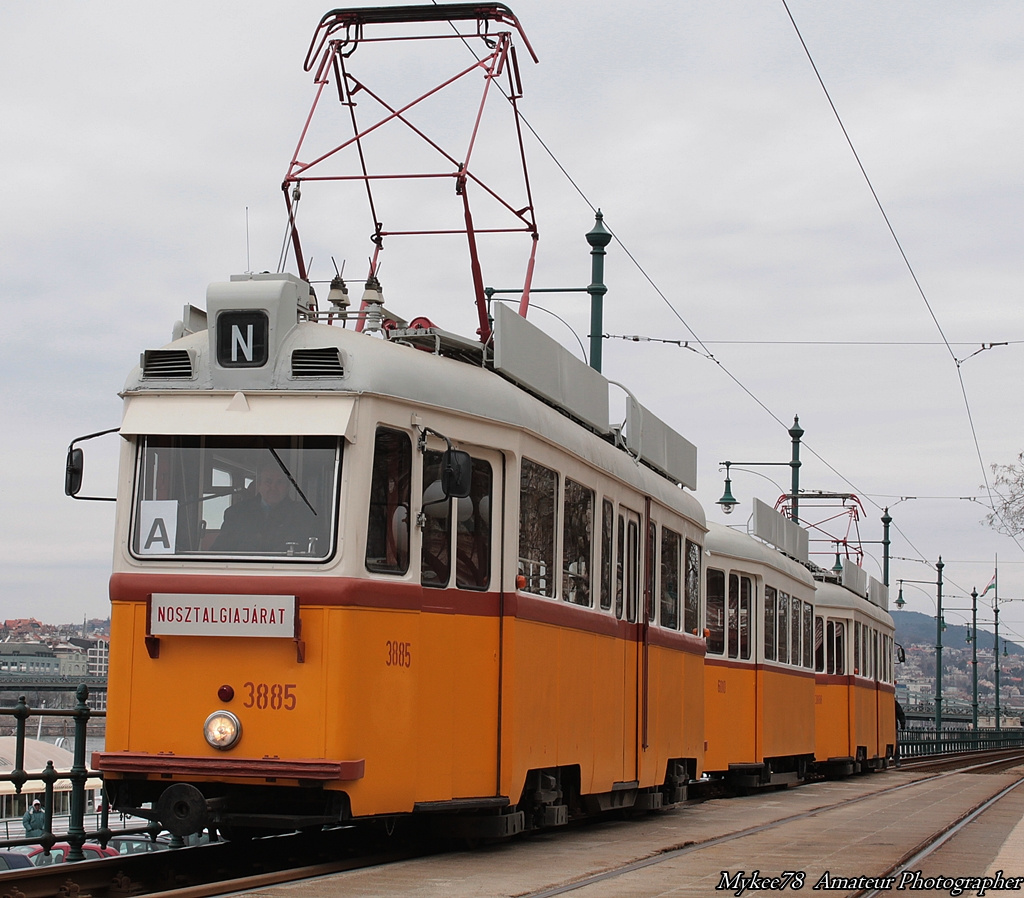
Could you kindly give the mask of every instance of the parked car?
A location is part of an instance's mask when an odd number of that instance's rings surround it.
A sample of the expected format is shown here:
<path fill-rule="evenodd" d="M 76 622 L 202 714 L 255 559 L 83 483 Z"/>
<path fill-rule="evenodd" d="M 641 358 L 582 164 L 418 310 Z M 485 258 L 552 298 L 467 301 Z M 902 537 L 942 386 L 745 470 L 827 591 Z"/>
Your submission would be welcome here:
<path fill-rule="evenodd" d="M 155 840 L 144 834 L 113 835 L 108 841 L 108 848 L 114 849 L 118 854 L 123 855 L 149 852 L 170 849 L 169 838 L 163 835 L 158 836 Z"/>
<path fill-rule="evenodd" d="M 65 862 L 71 849 L 68 842 L 56 842 L 47 855 L 41 845 L 15 846 L 11 850 L 22 854 L 27 857 L 34 866 L 43 866 Z M 93 860 L 119 856 L 118 852 L 110 848 L 104 848 L 94 843 L 85 843 L 82 848 L 85 860 Z"/>
<path fill-rule="evenodd" d="M 18 851 L 2 850 L 0 853 L 0 873 L 10 870 L 24 868 L 33 866 L 32 862 L 28 856 Z"/>

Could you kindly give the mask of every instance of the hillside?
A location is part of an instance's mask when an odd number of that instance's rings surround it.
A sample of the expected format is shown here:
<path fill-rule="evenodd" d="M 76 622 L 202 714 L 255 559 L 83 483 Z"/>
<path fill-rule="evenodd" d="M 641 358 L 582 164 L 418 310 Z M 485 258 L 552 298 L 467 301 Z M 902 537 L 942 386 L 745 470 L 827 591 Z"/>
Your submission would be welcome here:
<path fill-rule="evenodd" d="M 923 645 L 936 646 L 936 625 L 935 618 L 922 613 L 893 610 L 891 614 L 896 627 L 896 641 L 905 647 L 912 645 Z M 947 616 L 947 625 L 943 633 L 942 642 L 944 648 L 963 649 L 971 648 L 967 638 L 971 627 L 959 624 L 951 624 Z M 992 631 L 979 626 L 979 648 L 989 649 L 993 647 L 994 635 Z M 1024 655 L 1024 648 L 1010 641 L 1006 641 L 1006 650 L 1009 655 Z M 1001 631 L 1000 638 L 1001 644 L 1005 636 Z"/>

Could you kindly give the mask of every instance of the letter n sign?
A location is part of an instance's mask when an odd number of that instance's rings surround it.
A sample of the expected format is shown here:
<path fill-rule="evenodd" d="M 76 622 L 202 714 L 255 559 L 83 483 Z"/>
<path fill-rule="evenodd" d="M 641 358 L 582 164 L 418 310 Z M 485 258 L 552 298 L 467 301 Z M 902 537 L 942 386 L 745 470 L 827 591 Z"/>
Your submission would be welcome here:
<path fill-rule="evenodd" d="M 217 361 L 222 368 L 262 367 L 267 363 L 269 351 L 269 318 L 265 311 L 226 311 L 219 314 L 217 321 Z"/>

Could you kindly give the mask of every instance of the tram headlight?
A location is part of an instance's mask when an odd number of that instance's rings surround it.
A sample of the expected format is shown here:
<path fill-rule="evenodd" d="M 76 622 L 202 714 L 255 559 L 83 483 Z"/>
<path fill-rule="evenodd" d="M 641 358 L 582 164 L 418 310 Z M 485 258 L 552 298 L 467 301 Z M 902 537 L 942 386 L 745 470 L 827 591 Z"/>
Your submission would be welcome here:
<path fill-rule="evenodd" d="M 210 746 L 219 750 L 226 750 L 231 748 L 239 741 L 241 734 L 241 724 L 238 718 L 228 711 L 220 710 L 209 715 L 204 724 L 204 737 Z"/>

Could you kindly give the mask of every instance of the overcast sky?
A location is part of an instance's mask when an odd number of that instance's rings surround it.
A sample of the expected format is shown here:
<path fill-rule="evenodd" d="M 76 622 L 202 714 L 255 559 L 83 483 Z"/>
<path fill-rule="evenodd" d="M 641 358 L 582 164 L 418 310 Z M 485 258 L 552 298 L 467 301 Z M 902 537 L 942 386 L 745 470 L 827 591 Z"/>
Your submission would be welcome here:
<path fill-rule="evenodd" d="M 880 510 L 888 504 L 894 521 L 892 581 L 934 581 L 936 558 L 944 560 L 949 624 L 969 619 L 967 592 L 986 587 L 998 555 L 1001 597 L 1024 599 L 1024 555 L 1018 543 L 984 526 L 986 471 L 1024 449 L 1020 398 L 1024 219 L 1024 7 L 1018 2 L 789 1 L 789 7 L 920 287 L 890 233 L 782 2 L 511 2 L 540 60 L 535 66 L 521 50 L 524 115 L 547 149 L 528 133 L 527 144 L 541 238 L 535 286 L 586 286 L 590 252 L 583 238 L 599 206 L 616 238 L 607 256 L 605 332 L 692 343 L 604 342 L 604 371 L 699 447 L 698 494 L 710 519 L 742 523 L 755 496 L 771 504 L 788 484 L 786 467 L 733 471 L 733 492 L 742 503 L 730 520 L 713 504 L 723 490 L 720 460 L 787 461 L 794 413 L 806 431 L 802 488 L 858 493 L 867 511 L 859 532 L 865 541 L 881 540 Z M 0 285 L 7 323 L 0 333 L 5 441 L 0 487 L 0 617 L 33 616 L 52 623 L 107 615 L 113 507 L 67 500 L 62 491 L 65 450 L 71 438 L 120 423 L 118 391 L 142 350 L 165 344 L 184 304 L 204 305 L 206 284 L 245 270 L 276 270 L 285 221 L 279 187 L 314 93 L 302 59 L 324 6 L 307 2 L 56 2 L 0 4 Z M 448 243 L 446 256 L 387 247 L 382 278 L 389 307 L 469 335 L 476 329 L 463 247 Z M 365 274 L 370 218 L 355 205 L 334 207 L 319 234 L 306 230 L 315 278 L 327 278 L 332 255 L 355 281 Z M 531 319 L 576 351 L 588 338 L 587 298 L 568 295 L 535 300 L 566 321 L 535 311 Z M 416 54 L 377 73 L 386 85 L 419 89 L 426 66 Z M 526 254 L 518 244 L 484 278 L 505 287 Z M 934 585 L 906 584 L 907 608 L 934 615 Z M 1024 600 L 1001 609 L 1008 634 L 1024 641 Z M 110 491 L 114 477 L 94 463 L 88 485 Z M 866 570 L 881 579 L 880 545 L 867 545 Z"/>

